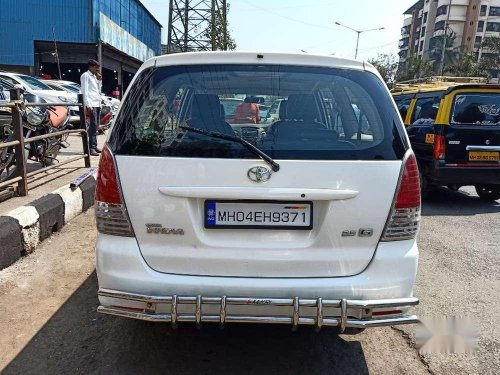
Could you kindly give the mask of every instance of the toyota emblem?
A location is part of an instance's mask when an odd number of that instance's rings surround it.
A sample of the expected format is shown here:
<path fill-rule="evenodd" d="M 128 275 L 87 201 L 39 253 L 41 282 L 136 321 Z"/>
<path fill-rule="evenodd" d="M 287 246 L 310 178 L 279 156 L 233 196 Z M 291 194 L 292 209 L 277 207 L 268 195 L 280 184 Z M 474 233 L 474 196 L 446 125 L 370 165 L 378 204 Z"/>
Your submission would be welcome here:
<path fill-rule="evenodd" d="M 247 175 L 249 179 L 255 182 L 264 182 L 268 181 L 271 177 L 272 173 L 268 168 L 261 166 L 257 166 L 249 169 Z"/>

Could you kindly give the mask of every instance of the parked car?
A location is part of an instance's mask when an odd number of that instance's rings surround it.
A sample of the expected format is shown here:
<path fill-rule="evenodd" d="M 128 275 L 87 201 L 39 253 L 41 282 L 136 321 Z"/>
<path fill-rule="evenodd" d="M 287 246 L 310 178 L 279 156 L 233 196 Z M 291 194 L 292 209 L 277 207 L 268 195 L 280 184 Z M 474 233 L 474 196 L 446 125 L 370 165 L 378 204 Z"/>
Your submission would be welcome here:
<path fill-rule="evenodd" d="M 480 198 L 487 201 L 500 200 L 500 86 L 483 84 L 459 84 L 450 87 L 443 93 L 434 92 L 416 94 L 408 114 L 411 123 L 407 130 L 418 161 L 423 190 L 430 184 L 444 185 L 456 190 L 462 186 L 473 185 Z M 427 111 L 433 111 L 433 115 L 426 115 Z"/>
<path fill-rule="evenodd" d="M 0 78 L 0 104 L 5 103 L 10 101 L 10 89 L 13 88 L 14 88 L 14 86 L 8 82 Z"/>
<path fill-rule="evenodd" d="M 73 93 L 69 93 L 64 90 L 54 90 L 38 78 L 22 74 L 14 73 L 0 72 L 0 77 L 26 92 L 35 96 L 42 98 L 49 103 L 77 103 L 77 95 Z M 70 123 L 77 123 L 80 121 L 79 114 L 79 106 L 69 106 L 70 114 Z"/>
<path fill-rule="evenodd" d="M 327 56 L 239 52 L 167 54 L 144 62 L 129 88 L 101 156 L 96 191 L 96 217 L 98 233 L 96 252 L 100 313 L 157 322 L 227 323 L 280 323 L 292 325 L 335 326 L 342 331 L 419 322 L 408 310 L 419 302 L 412 292 L 416 275 L 418 252 L 416 240 L 420 217 L 420 195 L 417 162 L 391 96 L 375 68 L 369 64 Z M 288 100 L 286 115 L 271 125 L 265 137 L 253 144 L 238 136 L 222 115 L 220 97 L 242 93 L 279 96 Z M 365 117 L 369 131 L 365 137 L 353 137 L 360 129 L 358 118 Z"/>
<path fill-rule="evenodd" d="M 10 129 L 12 122 L 11 108 L 1 105 L 10 102 L 10 90 L 15 88 L 15 86 L 8 82 L 0 78 L 0 142 L 4 142 L 6 138 L 10 135 Z"/>
<path fill-rule="evenodd" d="M 81 89 L 80 85 L 71 81 L 57 80 L 47 80 L 43 82 L 55 89 L 59 88 L 60 89 L 77 94 L 81 93 Z M 114 117 L 117 111 L 120 104 L 120 100 L 106 95 L 102 94 L 102 105 L 110 107 L 110 110 Z"/>

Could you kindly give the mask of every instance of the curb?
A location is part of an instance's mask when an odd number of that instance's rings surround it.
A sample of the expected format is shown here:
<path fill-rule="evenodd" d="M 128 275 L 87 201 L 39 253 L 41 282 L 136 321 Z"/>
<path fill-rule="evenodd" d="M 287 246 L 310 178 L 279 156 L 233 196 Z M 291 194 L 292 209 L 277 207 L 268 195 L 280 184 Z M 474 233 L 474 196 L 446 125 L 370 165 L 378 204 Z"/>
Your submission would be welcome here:
<path fill-rule="evenodd" d="M 94 204 L 96 180 L 96 175 L 95 171 L 76 188 L 71 188 L 69 185 L 58 189 L 24 206 L 19 207 L 5 214 L 0 216 L 0 270 L 10 266 L 23 256 L 33 252 L 39 243 L 61 229 L 64 225 L 75 217 L 91 208 Z"/>

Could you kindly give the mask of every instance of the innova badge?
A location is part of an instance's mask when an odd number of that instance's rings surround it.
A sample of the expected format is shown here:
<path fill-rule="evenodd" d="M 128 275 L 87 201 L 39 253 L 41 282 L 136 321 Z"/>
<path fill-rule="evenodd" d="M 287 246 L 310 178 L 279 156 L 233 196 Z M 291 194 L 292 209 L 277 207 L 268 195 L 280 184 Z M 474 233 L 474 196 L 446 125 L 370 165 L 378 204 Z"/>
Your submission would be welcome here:
<path fill-rule="evenodd" d="M 265 167 L 261 166 L 255 166 L 257 167 L 253 167 L 248 170 L 247 175 L 249 179 L 255 182 L 264 182 L 268 181 L 271 177 L 272 173 L 271 170 Z"/>

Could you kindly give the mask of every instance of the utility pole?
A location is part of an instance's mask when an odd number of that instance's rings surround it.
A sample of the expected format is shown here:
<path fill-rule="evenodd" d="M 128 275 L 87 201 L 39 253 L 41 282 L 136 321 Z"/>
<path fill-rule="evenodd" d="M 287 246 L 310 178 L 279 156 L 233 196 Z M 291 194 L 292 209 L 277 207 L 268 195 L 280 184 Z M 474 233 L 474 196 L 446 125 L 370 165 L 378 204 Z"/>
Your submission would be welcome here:
<path fill-rule="evenodd" d="M 448 33 L 449 21 L 452 3 L 452 0 L 449 0 L 449 3 L 447 11 L 447 18 L 444 25 L 444 29 L 443 42 L 440 65 L 440 76 L 443 76 L 444 72 L 445 64 L 445 57 Z"/>
<path fill-rule="evenodd" d="M 53 34 L 54 43 L 55 51 L 55 55 L 58 68 L 59 75 L 59 79 L 62 80 L 62 78 L 60 64 L 58 52 L 56 40 L 55 29 L 54 27 L 52 28 Z"/>
<path fill-rule="evenodd" d="M 335 22 L 336 25 L 346 28 L 357 33 L 357 39 L 356 44 L 355 57 L 353 58 L 357 59 L 359 44 L 360 35 L 363 33 L 373 31 L 378 31 L 386 29 L 384 28 L 386 27 L 374 28 L 372 29 L 358 30 L 342 24 L 338 22 Z"/>

